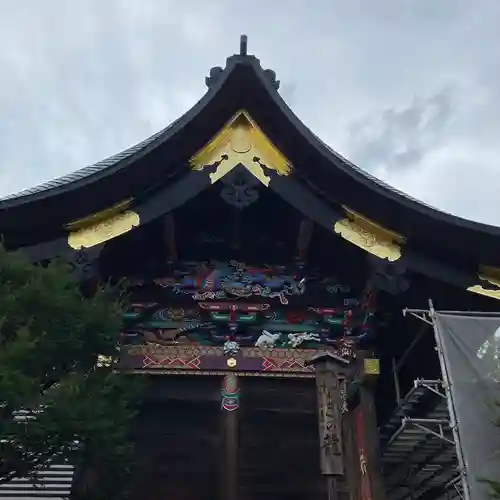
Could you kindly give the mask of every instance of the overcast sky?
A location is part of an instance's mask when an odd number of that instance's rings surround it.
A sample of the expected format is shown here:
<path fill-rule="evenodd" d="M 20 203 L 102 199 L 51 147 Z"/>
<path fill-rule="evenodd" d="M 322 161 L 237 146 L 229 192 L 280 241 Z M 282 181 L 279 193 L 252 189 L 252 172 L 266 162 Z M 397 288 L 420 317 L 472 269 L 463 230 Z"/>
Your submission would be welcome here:
<path fill-rule="evenodd" d="M 274 69 L 282 83 L 281 93 L 298 116 L 324 141 L 352 161 L 400 189 L 434 206 L 467 218 L 500 225 L 500 0 L 246 0 L 0 0 L 0 196 L 24 189 L 98 161 L 150 136 L 191 107 L 205 92 L 204 79 L 212 65 L 223 65 L 227 56 L 238 51 L 240 32 L 249 35 L 249 52 L 258 55 L 264 67 Z"/>

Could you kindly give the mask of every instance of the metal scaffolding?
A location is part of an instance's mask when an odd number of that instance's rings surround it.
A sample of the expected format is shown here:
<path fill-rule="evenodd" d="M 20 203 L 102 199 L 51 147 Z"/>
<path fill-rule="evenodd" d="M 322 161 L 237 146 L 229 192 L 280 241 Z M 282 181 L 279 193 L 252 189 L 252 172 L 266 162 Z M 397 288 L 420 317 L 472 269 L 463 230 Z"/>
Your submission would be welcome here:
<path fill-rule="evenodd" d="M 380 428 L 382 460 L 388 496 L 388 500 L 452 500 L 461 498 L 460 492 L 456 487 L 461 478 L 453 432 L 450 423 L 450 419 L 446 397 L 442 381 L 417 379 L 413 387 L 400 402 L 389 421 Z"/>

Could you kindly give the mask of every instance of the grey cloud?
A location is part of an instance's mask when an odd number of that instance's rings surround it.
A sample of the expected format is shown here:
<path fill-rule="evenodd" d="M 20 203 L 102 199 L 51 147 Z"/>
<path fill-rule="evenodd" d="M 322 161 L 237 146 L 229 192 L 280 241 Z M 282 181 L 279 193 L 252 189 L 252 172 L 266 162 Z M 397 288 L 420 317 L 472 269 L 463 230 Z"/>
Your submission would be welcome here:
<path fill-rule="evenodd" d="M 441 140 L 452 117 L 452 90 L 446 89 L 433 96 L 425 98 L 415 97 L 409 106 L 401 109 L 389 108 L 355 123 L 350 126 L 349 150 L 353 159 L 368 170 L 374 170 L 382 169 L 390 172 L 394 170 L 414 167 L 425 158 L 426 154 L 439 145 Z"/>

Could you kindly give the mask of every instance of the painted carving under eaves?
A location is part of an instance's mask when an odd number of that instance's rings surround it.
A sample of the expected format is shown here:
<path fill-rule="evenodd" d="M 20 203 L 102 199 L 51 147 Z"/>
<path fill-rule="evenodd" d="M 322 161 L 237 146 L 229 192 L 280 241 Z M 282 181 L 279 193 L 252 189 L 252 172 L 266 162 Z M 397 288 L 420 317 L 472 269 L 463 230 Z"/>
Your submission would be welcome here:
<path fill-rule="evenodd" d="M 366 290 L 354 290 L 332 279 L 306 273 L 303 268 L 289 268 L 285 266 L 252 266 L 239 262 L 224 262 L 182 263 L 167 276 L 151 280 L 140 280 L 134 283 L 131 292 L 136 301 L 125 316 L 126 330 L 123 335 L 126 343 L 149 343 L 163 345 L 188 344 L 222 346 L 227 355 L 237 353 L 241 347 L 258 347 L 265 350 L 278 348 L 292 349 L 330 346 L 344 356 L 350 356 L 357 344 L 369 342 L 374 333 L 376 320 L 372 293 Z"/>
<path fill-rule="evenodd" d="M 273 301 L 277 300 L 285 305 L 289 303 L 290 297 L 303 295 L 306 288 L 306 278 L 300 269 L 288 269 L 283 266 L 276 267 L 266 266 L 249 266 L 243 263 L 235 261 L 223 262 L 216 261 L 196 263 L 187 262 L 172 271 L 171 275 L 155 279 L 150 282 L 140 280 L 133 283 L 137 287 L 145 287 L 156 286 L 171 292 L 175 295 L 188 296 L 196 301 L 211 300 L 262 298 Z"/>

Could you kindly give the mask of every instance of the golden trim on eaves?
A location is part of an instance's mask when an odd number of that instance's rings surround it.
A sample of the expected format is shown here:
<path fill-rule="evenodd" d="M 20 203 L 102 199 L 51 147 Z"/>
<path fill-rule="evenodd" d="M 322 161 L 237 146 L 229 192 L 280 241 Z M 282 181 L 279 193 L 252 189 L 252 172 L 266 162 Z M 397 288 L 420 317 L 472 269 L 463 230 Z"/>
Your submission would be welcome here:
<path fill-rule="evenodd" d="M 67 224 L 65 228 L 69 230 L 68 239 L 68 245 L 72 248 L 76 250 L 84 248 L 90 248 L 128 232 L 134 228 L 140 225 L 140 218 L 138 214 L 131 210 L 125 210 L 133 200 L 129 199 L 118 204 L 89 216 Z"/>
<path fill-rule="evenodd" d="M 467 291 L 499 300 L 500 300 L 500 269 L 492 266 L 479 266 L 478 279 L 483 282 L 483 284 L 479 283 L 468 287 Z M 487 282 L 492 287 L 487 286 Z"/>
<path fill-rule="evenodd" d="M 259 162 L 269 169 L 273 170 L 279 175 L 289 175 L 292 170 L 292 165 L 288 160 L 276 147 L 253 120 L 247 111 L 241 109 L 203 148 L 190 159 L 190 165 L 193 170 L 202 171 L 205 167 L 220 162 L 215 172 L 210 174 L 210 179 L 212 184 L 218 181 L 238 165 L 242 165 L 246 169 L 264 185 L 269 187 L 270 179 Z"/>
<path fill-rule="evenodd" d="M 392 262 L 396 261 L 402 257 L 402 246 L 405 241 L 404 237 L 393 231 L 386 229 L 373 221 L 344 206 L 343 207 L 346 217 L 336 222 L 333 227 L 334 232 L 338 234 L 344 239 L 381 259 L 386 259 Z"/>

